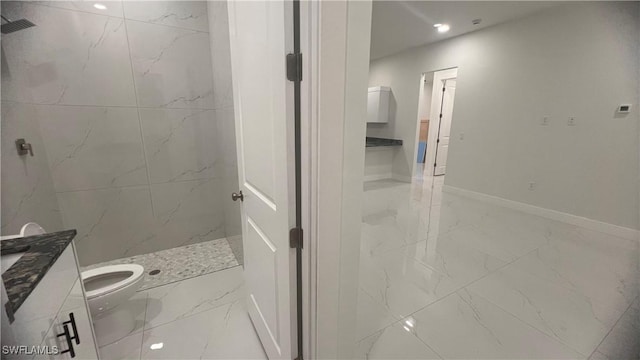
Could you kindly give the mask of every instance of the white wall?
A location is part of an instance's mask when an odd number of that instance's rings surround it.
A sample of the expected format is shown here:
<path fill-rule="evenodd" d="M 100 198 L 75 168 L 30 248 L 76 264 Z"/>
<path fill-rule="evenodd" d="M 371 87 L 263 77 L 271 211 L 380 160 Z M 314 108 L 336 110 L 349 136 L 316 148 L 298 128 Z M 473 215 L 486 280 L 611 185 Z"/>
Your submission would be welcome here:
<path fill-rule="evenodd" d="M 430 114 L 432 97 L 433 83 L 433 73 L 427 73 L 429 74 L 424 74 L 425 80 L 420 94 L 418 116 L 418 121 L 425 119 L 430 119 Z"/>
<path fill-rule="evenodd" d="M 370 147 L 365 149 L 364 176 L 364 181 L 370 181 L 393 178 L 393 159 L 398 153 L 400 151 L 398 147 L 388 147 Z"/>
<path fill-rule="evenodd" d="M 233 128 L 233 113 L 229 111 L 231 88 L 213 78 L 223 79 L 229 72 L 212 70 L 206 2 L 161 2 L 106 2 L 107 10 L 97 10 L 90 4 L 70 4 L 66 2 L 2 2 L 2 13 L 10 18 L 27 18 L 38 26 L 2 36 L 2 68 L 3 132 L 6 124 L 22 121 L 34 123 L 42 137 L 42 142 L 29 134 L 23 136 L 34 143 L 37 156 L 27 162 L 44 161 L 48 166 L 65 228 L 78 229 L 76 241 L 80 262 L 84 265 L 225 237 L 225 201 L 231 201 L 223 189 L 227 152 L 223 153 L 222 141 L 228 137 L 218 137 L 219 129 Z M 9 186 L 8 181 L 20 181 L 19 177 L 5 177 L 5 156 L 15 155 L 7 148 L 13 140 L 5 138 L 3 133 L 3 194 L 9 189 L 21 189 L 19 185 Z M 12 196 L 3 199 L 3 210 L 16 206 Z M 217 60 L 230 55 L 222 45 L 216 51 Z M 41 220 L 37 213 L 19 214 L 21 219 Z M 3 232 L 15 231 L 16 220 L 9 226 L 3 217 Z M 58 230 L 56 226 L 43 224 L 47 230 Z M 35 176 L 33 172 L 26 175 L 31 182 Z"/>
<path fill-rule="evenodd" d="M 638 228 L 638 81 L 640 21 L 639 2 L 620 3 L 573 3 L 553 8 L 526 18 L 383 58 L 371 63 L 369 84 L 391 86 L 397 104 L 397 119 L 392 132 L 405 141 L 405 158 L 394 162 L 394 170 L 408 173 L 414 152 L 410 139 L 414 139 L 420 73 L 458 66 L 458 82 L 446 179 L 447 185 L 634 229 Z M 632 113 L 623 117 L 615 116 L 614 109 L 621 103 L 635 104 Z M 550 126 L 540 126 L 542 116 L 551 117 Z M 576 126 L 567 126 L 568 116 L 576 116 Z M 529 182 L 537 183 L 534 191 L 528 190 Z M 464 132 L 464 141 L 458 138 Z"/>

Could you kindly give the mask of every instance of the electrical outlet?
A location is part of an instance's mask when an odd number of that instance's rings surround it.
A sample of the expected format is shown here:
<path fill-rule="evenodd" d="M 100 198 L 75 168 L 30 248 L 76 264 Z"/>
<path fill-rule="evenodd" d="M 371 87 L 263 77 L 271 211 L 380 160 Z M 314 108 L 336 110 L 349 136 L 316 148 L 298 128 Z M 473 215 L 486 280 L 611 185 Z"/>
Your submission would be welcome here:
<path fill-rule="evenodd" d="M 575 117 L 572 116 L 568 118 L 567 125 L 570 126 L 574 126 L 576 125 L 576 121 Z"/>
<path fill-rule="evenodd" d="M 536 190 L 535 189 L 536 183 L 534 182 L 530 182 L 529 185 L 529 187 L 528 187 L 530 191 Z"/>
<path fill-rule="evenodd" d="M 544 126 L 550 125 L 549 124 L 550 120 L 548 116 L 543 116 L 545 117 L 542 117 L 541 121 L 541 125 Z"/>

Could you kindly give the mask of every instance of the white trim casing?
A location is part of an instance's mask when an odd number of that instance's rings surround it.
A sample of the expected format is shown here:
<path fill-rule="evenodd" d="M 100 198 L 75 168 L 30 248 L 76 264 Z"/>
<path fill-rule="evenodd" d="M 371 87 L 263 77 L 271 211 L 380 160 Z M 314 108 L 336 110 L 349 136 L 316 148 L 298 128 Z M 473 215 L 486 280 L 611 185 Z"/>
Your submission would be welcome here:
<path fill-rule="evenodd" d="M 301 52 L 303 56 L 302 67 L 303 65 L 301 88 L 301 196 L 303 240 L 302 259 L 302 273 L 303 283 L 302 287 L 303 307 L 303 359 L 316 359 L 316 287 L 317 267 L 316 263 L 317 239 L 316 221 L 317 209 L 317 182 L 318 177 L 317 162 L 311 161 L 317 158 L 318 151 L 317 132 L 318 110 L 318 95 L 319 21 L 319 2 L 301 1 L 300 6 L 300 32 Z"/>
<path fill-rule="evenodd" d="M 305 283 L 303 290 L 305 340 L 303 348 L 305 358 L 352 358 L 355 345 L 355 329 L 361 217 L 361 205 L 366 129 L 366 110 L 372 2 L 368 0 L 356 2 L 301 2 L 301 44 L 303 57 L 302 104 L 302 132 L 303 224 L 305 243 L 303 250 L 303 271 Z"/>

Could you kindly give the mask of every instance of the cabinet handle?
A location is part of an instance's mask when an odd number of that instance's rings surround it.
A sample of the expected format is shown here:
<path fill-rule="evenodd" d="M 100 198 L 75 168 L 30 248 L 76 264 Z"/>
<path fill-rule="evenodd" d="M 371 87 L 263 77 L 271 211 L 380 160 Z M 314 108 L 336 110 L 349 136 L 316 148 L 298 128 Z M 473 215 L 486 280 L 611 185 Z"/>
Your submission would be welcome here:
<path fill-rule="evenodd" d="M 70 320 L 63 322 L 63 324 L 71 324 L 74 335 L 74 336 L 70 338 L 76 341 L 75 342 L 78 346 L 80 343 L 79 335 L 78 333 L 74 315 L 72 311 L 69 315 Z"/>
<path fill-rule="evenodd" d="M 75 358 L 75 351 L 73 346 L 72 339 L 70 336 L 69 329 L 67 324 L 63 325 L 64 332 L 55 336 L 60 337 L 64 336 L 65 337 L 68 348 L 67 350 L 64 350 L 59 353 L 63 354 L 66 353 L 70 353 L 70 358 Z"/>

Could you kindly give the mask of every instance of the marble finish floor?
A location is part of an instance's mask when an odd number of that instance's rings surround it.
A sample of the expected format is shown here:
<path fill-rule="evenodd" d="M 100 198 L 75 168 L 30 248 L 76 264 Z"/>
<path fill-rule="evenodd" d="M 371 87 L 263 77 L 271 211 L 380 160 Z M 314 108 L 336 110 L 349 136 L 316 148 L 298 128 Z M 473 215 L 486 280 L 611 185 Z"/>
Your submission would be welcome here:
<path fill-rule="evenodd" d="M 136 325 L 134 330 L 126 336 L 99 349 L 101 359 L 106 360 L 137 359 L 267 359 L 245 308 L 245 293 L 242 268 L 238 266 L 232 268 L 180 281 L 139 292 L 126 304 L 136 316 Z"/>
<path fill-rule="evenodd" d="M 226 238 L 219 239 L 188 245 L 146 254 L 120 259 L 88 266 L 82 270 L 86 270 L 108 265 L 135 263 L 141 265 L 145 268 L 144 280 L 140 290 L 144 290 L 199 276 L 234 267 L 239 264 Z M 156 275 L 149 275 L 152 270 L 161 270 Z"/>
<path fill-rule="evenodd" d="M 640 302 L 638 298 L 638 283 L 640 279 L 638 242 L 535 216 L 442 191 L 444 177 L 415 179 L 411 184 L 385 180 L 365 183 L 361 248 L 356 354 L 358 358 L 382 359 L 640 359 Z"/>

